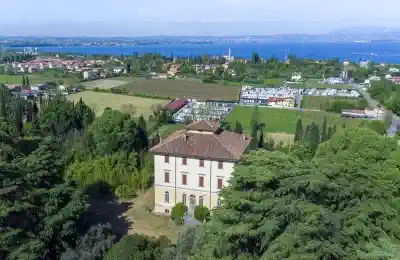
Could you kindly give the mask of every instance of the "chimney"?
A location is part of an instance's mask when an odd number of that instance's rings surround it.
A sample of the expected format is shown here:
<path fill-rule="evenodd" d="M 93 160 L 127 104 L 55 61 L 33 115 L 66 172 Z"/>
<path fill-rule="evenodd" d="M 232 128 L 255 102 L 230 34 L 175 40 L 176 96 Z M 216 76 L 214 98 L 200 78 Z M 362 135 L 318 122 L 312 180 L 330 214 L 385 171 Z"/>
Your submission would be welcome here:
<path fill-rule="evenodd" d="M 184 134 L 182 137 L 182 140 L 185 141 L 187 140 L 188 136 L 188 129 L 189 128 L 185 127 Z"/>

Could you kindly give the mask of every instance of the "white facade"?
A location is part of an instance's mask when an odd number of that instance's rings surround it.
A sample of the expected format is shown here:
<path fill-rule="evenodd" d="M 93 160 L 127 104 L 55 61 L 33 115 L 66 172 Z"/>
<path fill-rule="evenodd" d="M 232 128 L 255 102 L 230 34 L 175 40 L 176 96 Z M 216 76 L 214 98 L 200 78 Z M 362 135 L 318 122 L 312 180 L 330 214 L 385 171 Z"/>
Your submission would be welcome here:
<path fill-rule="evenodd" d="M 294 73 L 293 73 L 291 78 L 293 82 L 294 81 L 301 81 L 302 77 L 302 76 L 301 72 L 297 73 L 298 72 Z"/>
<path fill-rule="evenodd" d="M 201 204 L 212 210 L 219 205 L 219 183 L 225 186 L 230 178 L 234 168 L 234 162 L 221 162 L 210 160 L 204 160 L 204 164 L 201 164 L 201 160 L 196 158 L 186 158 L 186 166 L 185 159 L 181 157 L 169 156 L 167 160 L 165 155 L 154 155 L 155 194 L 155 213 L 169 214 L 176 203 L 182 202 L 187 206 L 189 211 L 193 211 L 196 206 Z M 200 180 L 202 178 L 203 182 Z M 186 179 L 186 184 L 184 183 Z"/>

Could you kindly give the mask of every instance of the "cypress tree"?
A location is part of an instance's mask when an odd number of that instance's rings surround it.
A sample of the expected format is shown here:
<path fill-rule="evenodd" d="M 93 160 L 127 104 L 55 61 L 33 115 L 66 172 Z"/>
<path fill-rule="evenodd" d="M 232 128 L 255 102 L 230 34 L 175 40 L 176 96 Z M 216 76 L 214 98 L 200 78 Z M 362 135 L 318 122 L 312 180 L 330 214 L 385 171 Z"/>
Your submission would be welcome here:
<path fill-rule="evenodd" d="M 260 126 L 260 133 L 257 147 L 260 148 L 264 148 L 264 135 L 263 130 Z"/>
<path fill-rule="evenodd" d="M 332 137 L 333 133 L 333 131 L 332 127 L 329 127 L 328 130 L 327 134 L 328 140 Z"/>
<path fill-rule="evenodd" d="M 328 140 L 327 129 L 327 118 L 325 115 L 322 128 L 321 138 L 321 142 L 324 142 Z"/>
<path fill-rule="evenodd" d="M 240 122 L 238 121 L 236 121 L 234 132 L 240 134 L 244 133 L 243 132 L 243 128 Z"/>
<path fill-rule="evenodd" d="M 335 124 L 333 127 L 332 136 L 336 133 L 337 128 Z"/>
<path fill-rule="evenodd" d="M 310 146 L 312 150 L 313 154 L 315 152 L 319 144 L 321 139 L 320 138 L 320 133 L 318 125 L 317 126 L 314 122 L 311 124 L 310 131 L 310 137 L 309 142 L 310 140 Z"/>
<path fill-rule="evenodd" d="M 27 75 L 26 80 L 26 87 L 29 87 L 30 85 L 29 77 Z"/>
<path fill-rule="evenodd" d="M 309 142 L 310 140 L 310 135 L 309 137 L 310 131 L 310 127 L 312 126 L 308 125 L 307 124 L 306 129 L 303 136 L 303 142 Z"/>
<path fill-rule="evenodd" d="M 28 102 L 27 107 L 27 122 L 31 122 L 32 121 L 33 113 L 33 107 L 32 102 Z"/>
<path fill-rule="evenodd" d="M 258 143 L 258 132 L 259 128 L 258 117 L 258 107 L 257 105 L 254 109 L 253 115 L 250 123 L 251 127 L 251 134 L 252 140 L 249 145 L 249 149 L 253 150 L 257 149 Z"/>
<path fill-rule="evenodd" d="M 17 133 L 20 134 L 22 133 L 23 127 L 23 112 L 22 107 L 20 103 L 18 103 L 16 107 L 15 114 L 15 128 Z"/>
<path fill-rule="evenodd" d="M 146 120 L 144 118 L 143 114 L 139 117 L 138 126 L 138 127 L 142 129 L 143 131 L 147 131 L 147 127 Z"/>
<path fill-rule="evenodd" d="M 22 76 L 22 86 L 25 87 L 26 85 L 26 81 L 24 76 Z"/>
<path fill-rule="evenodd" d="M 303 138 L 303 127 L 301 119 L 298 119 L 296 126 L 296 131 L 294 139 L 294 142 L 298 142 L 302 140 Z"/>

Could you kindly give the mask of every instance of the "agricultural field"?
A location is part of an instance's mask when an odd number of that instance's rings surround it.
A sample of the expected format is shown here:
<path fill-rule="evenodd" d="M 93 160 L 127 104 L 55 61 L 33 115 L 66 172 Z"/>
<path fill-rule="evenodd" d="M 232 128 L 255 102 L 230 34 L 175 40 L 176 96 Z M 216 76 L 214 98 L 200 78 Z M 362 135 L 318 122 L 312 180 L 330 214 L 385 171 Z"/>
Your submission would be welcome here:
<path fill-rule="evenodd" d="M 52 81 L 57 82 L 62 82 L 66 84 L 74 84 L 78 82 L 78 80 L 75 76 L 54 72 L 48 71 L 50 72 L 37 73 L 21 75 L 10 75 L 0 74 L 0 84 L 22 84 L 23 80 L 23 76 L 29 78 L 30 85 L 31 84 L 39 84 L 48 82 Z"/>
<path fill-rule="evenodd" d="M 345 102 L 349 104 L 349 109 L 364 109 L 367 105 L 368 104 L 364 99 L 364 103 L 362 99 L 341 98 L 339 97 L 317 96 L 303 96 L 302 101 L 301 107 L 304 109 L 311 109 L 326 110 L 330 108 L 332 103 L 332 102 L 337 101 Z"/>
<path fill-rule="evenodd" d="M 136 109 L 135 117 L 142 115 L 147 119 L 152 112 L 152 106 L 159 104 L 165 106 L 170 101 L 136 97 L 109 93 L 105 93 L 89 91 L 77 93 L 68 96 L 68 100 L 76 102 L 81 98 L 90 107 L 95 110 L 97 116 L 101 116 L 101 115 L 106 107 L 109 107 L 113 109 L 123 110 L 124 105 L 132 104 Z"/>
<path fill-rule="evenodd" d="M 273 85 L 277 87 L 283 86 L 284 84 L 284 80 L 279 78 L 273 78 L 269 79 L 264 79 L 264 84 L 267 85 Z"/>
<path fill-rule="evenodd" d="M 306 88 L 324 89 L 328 88 L 341 89 L 348 89 L 353 87 L 347 84 L 335 84 L 333 85 L 329 84 L 325 84 L 318 82 L 321 80 L 317 79 L 308 79 L 305 83 Z"/>
<path fill-rule="evenodd" d="M 339 129 L 344 124 L 349 127 L 352 126 L 360 126 L 363 121 L 368 123 L 369 121 L 353 119 L 342 119 L 339 114 L 335 114 L 322 111 L 304 111 L 296 110 L 278 109 L 262 107 L 259 107 L 259 122 L 265 124 L 265 132 L 294 134 L 295 132 L 297 120 L 301 118 L 304 125 L 314 122 L 320 125 L 322 125 L 325 115 L 327 118 L 328 126 L 336 125 Z M 230 123 L 233 128 L 236 121 L 239 121 L 242 125 L 246 133 L 251 134 L 251 127 L 250 122 L 255 108 L 247 106 L 237 106 L 226 119 L 226 122 Z"/>
<path fill-rule="evenodd" d="M 189 98 L 201 100 L 207 100 L 211 99 L 216 100 L 225 100 L 227 101 L 238 100 L 240 90 L 240 86 L 226 86 L 219 84 L 205 84 L 202 82 L 194 80 L 162 80 L 150 79 L 150 80 L 138 78 L 132 78 L 129 83 L 116 87 L 116 88 L 128 93 L 133 94 L 133 93 L 146 95 L 150 96 L 169 97 L 172 99 L 177 98 Z"/>
<path fill-rule="evenodd" d="M 96 89 L 94 88 L 103 89 L 109 89 L 123 85 L 127 83 L 131 80 L 131 78 L 123 77 L 119 77 L 121 78 L 117 78 L 103 79 L 97 80 L 84 82 L 83 84 L 86 88 L 87 89 Z"/>

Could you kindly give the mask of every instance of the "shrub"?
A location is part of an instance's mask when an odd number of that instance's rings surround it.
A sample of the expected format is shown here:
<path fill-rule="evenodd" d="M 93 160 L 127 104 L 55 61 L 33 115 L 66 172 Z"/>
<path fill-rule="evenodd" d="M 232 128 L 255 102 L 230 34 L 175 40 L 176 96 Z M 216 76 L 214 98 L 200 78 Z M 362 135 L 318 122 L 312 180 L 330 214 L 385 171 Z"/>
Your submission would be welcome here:
<path fill-rule="evenodd" d="M 132 235 L 127 235 L 122 238 L 119 242 L 113 245 L 106 255 L 105 260 L 135 260 L 139 259 L 144 260 L 149 260 L 160 259 L 162 254 L 163 248 L 169 246 L 170 241 L 164 237 L 157 239 L 143 235 L 137 234 Z"/>
<path fill-rule="evenodd" d="M 210 212 L 208 208 L 204 206 L 198 206 L 195 208 L 194 215 L 195 219 L 199 220 L 198 221 L 202 222 L 206 221 L 207 222 L 210 218 Z"/>
<path fill-rule="evenodd" d="M 182 225 L 184 221 L 183 218 L 185 214 L 187 211 L 187 206 L 182 203 L 177 203 L 173 208 L 171 214 L 171 218 L 174 222 L 174 223 L 178 225 Z"/>

